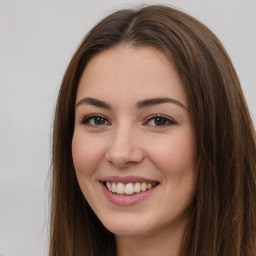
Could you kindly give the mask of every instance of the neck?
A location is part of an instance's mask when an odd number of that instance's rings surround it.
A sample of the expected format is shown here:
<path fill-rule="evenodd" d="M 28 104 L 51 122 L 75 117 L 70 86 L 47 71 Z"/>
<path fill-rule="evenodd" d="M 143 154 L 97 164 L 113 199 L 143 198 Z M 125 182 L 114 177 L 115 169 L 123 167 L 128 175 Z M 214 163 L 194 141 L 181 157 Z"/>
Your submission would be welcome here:
<path fill-rule="evenodd" d="M 159 231 L 152 234 L 143 235 L 134 237 L 116 236 L 117 256 L 153 256 L 157 255 L 166 256 L 178 256 L 181 243 L 185 228 L 185 226 L 179 227 L 178 228 L 170 227 L 169 231 L 165 229 L 163 232 Z"/>

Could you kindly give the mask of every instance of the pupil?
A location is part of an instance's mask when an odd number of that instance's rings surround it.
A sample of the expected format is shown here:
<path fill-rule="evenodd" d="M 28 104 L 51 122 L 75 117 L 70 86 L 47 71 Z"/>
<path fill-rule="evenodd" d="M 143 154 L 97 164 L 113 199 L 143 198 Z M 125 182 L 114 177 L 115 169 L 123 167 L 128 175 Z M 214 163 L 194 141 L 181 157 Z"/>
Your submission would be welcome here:
<path fill-rule="evenodd" d="M 96 117 L 95 119 L 95 123 L 96 125 L 100 125 L 104 124 L 104 119 L 101 117 Z"/>
<path fill-rule="evenodd" d="M 166 120 L 164 118 L 158 117 L 155 119 L 155 124 L 159 126 L 162 126 L 166 124 Z"/>

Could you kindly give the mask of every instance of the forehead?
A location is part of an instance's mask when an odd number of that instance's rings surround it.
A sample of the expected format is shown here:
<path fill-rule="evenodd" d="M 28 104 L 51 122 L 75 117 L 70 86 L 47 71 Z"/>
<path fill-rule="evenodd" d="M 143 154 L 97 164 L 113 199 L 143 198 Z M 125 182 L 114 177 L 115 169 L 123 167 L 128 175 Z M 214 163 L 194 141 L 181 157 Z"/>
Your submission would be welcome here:
<path fill-rule="evenodd" d="M 136 47 L 129 45 L 119 45 L 104 51 L 92 58 L 85 68 L 79 83 L 77 95 L 77 101 L 83 97 L 95 97 L 112 99 L 114 96 L 123 99 L 130 98 L 130 100 L 140 100 L 141 98 L 160 97 L 170 96 L 183 101 L 184 105 L 187 105 L 187 101 L 186 96 L 182 82 L 176 69 L 169 58 L 162 52 L 152 47 Z"/>

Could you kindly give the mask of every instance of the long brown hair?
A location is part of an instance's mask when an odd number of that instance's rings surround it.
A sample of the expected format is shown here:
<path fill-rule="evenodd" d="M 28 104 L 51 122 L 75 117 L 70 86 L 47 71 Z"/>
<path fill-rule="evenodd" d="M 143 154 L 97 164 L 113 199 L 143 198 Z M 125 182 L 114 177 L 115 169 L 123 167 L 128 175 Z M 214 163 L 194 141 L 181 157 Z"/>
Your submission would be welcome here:
<path fill-rule="evenodd" d="M 154 5 L 135 10 L 123 10 L 115 12 L 96 25 L 86 36 L 71 60 L 63 79 L 56 106 L 53 134 L 52 163 L 52 197 L 50 247 L 50 256 L 89 256 L 115 255 L 115 242 L 114 235 L 105 228 L 90 208 L 79 187 L 72 160 L 71 145 L 74 127 L 74 110 L 77 87 L 82 73 L 88 61 L 103 50 L 119 44 L 129 44 L 135 47 L 144 47 L 149 46 L 157 48 L 169 56 L 176 67 L 183 82 L 189 102 L 195 135 L 199 174 L 196 194 L 191 209 L 191 220 L 185 232 L 181 246 L 180 255 L 187 256 L 256 256 L 256 153 L 255 132 L 236 72 L 225 50 L 214 34 L 197 20 L 182 12 L 166 6 Z"/>

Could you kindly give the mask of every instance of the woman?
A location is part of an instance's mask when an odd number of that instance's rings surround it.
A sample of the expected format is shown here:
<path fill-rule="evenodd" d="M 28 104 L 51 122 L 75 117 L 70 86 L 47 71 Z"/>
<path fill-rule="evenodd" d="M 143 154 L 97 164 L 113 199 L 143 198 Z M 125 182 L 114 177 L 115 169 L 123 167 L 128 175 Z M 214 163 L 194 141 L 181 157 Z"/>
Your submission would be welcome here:
<path fill-rule="evenodd" d="M 169 7 L 155 5 L 136 10 L 121 10 L 110 15 L 93 28 L 82 42 L 67 68 L 60 90 L 56 108 L 53 137 L 53 172 L 50 255 L 93 255 L 143 255 L 224 256 L 235 255 L 251 256 L 256 254 L 256 185 L 256 157 L 255 132 L 234 67 L 218 39 L 203 25 L 192 17 Z"/>

